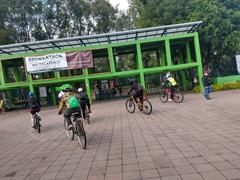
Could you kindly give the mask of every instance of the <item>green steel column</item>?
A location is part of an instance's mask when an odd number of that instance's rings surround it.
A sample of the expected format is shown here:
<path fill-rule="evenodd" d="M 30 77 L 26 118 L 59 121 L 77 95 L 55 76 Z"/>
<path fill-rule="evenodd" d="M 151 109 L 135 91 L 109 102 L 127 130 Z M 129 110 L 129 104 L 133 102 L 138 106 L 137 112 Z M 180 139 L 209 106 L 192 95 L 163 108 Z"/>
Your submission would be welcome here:
<path fill-rule="evenodd" d="M 17 66 L 14 66 L 14 75 L 17 83 L 18 81 L 19 83 L 19 75 L 18 71 Z"/>
<path fill-rule="evenodd" d="M 137 57 L 138 62 L 138 66 L 140 73 L 140 80 L 143 87 L 145 87 L 145 82 L 144 78 L 143 65 L 142 60 L 141 47 L 140 43 L 138 43 L 136 44 L 137 48 L 137 55 L 138 59 Z"/>
<path fill-rule="evenodd" d="M 3 85 L 5 84 L 4 77 L 3 69 L 2 62 L 0 59 L 0 84 Z"/>
<path fill-rule="evenodd" d="M 160 57 L 159 48 L 157 48 L 156 51 L 157 65 L 159 68 L 161 66 L 160 61 Z"/>
<path fill-rule="evenodd" d="M 187 63 L 191 63 L 192 62 L 191 58 L 190 45 L 188 41 L 186 44 L 186 51 L 187 59 Z"/>
<path fill-rule="evenodd" d="M 85 85 L 87 93 L 88 96 L 91 104 L 92 104 L 92 99 L 90 85 L 88 77 L 88 70 L 89 69 L 85 68 L 83 70 L 84 75 Z"/>
<path fill-rule="evenodd" d="M 57 105 L 56 96 L 55 87 L 53 86 L 51 86 L 51 93 L 53 105 Z"/>
<path fill-rule="evenodd" d="M 60 80 L 60 72 L 58 71 L 54 71 L 55 78 L 58 80 Z"/>
<path fill-rule="evenodd" d="M 170 40 L 168 39 L 166 39 L 165 42 L 166 55 L 167 61 L 167 65 L 170 66 L 172 65 L 171 53 Z"/>
<path fill-rule="evenodd" d="M 187 90 L 187 86 L 186 75 L 184 71 L 182 69 L 180 72 L 182 81 L 183 89 L 186 90 Z M 183 64 L 184 62 L 183 54 L 181 51 L 180 56 L 180 64 Z"/>
<path fill-rule="evenodd" d="M 114 74 L 116 71 L 115 65 L 113 52 L 113 48 L 112 47 L 108 47 L 108 55 L 110 64 L 111 72 Z"/>
<path fill-rule="evenodd" d="M 166 66 L 166 60 L 165 51 L 166 51 L 164 46 L 162 46 L 161 53 L 161 66 Z"/>
<path fill-rule="evenodd" d="M 199 37 L 197 32 L 195 32 L 194 39 L 194 45 L 196 57 L 197 62 L 198 66 L 198 79 L 201 90 L 202 92 L 203 90 L 202 78 L 203 74 L 202 66 L 201 55 L 199 41 Z"/>
<path fill-rule="evenodd" d="M 34 94 L 34 90 L 32 82 L 32 75 L 29 73 L 27 73 L 27 79 L 29 83 L 29 88 L 30 92 L 33 92 Z"/>
<path fill-rule="evenodd" d="M 6 92 L 8 100 L 9 99 L 12 103 L 14 99 L 13 94 L 11 90 L 7 90 Z"/>

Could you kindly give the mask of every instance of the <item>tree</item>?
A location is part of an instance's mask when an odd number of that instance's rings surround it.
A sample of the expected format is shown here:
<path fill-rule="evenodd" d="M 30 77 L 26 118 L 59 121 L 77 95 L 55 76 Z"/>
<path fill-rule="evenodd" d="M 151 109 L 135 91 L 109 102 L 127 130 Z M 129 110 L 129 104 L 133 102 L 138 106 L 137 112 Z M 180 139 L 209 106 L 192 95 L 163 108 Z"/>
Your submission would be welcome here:
<path fill-rule="evenodd" d="M 150 0 L 146 1 L 140 0 L 130 0 L 130 16 L 136 15 L 131 19 L 134 19 L 135 26 L 139 28 L 164 25 L 181 23 L 202 20 L 203 24 L 198 30 L 200 38 L 201 51 L 204 65 L 214 65 L 220 72 L 220 67 L 222 62 L 228 62 L 232 61 L 232 57 L 239 51 L 240 47 L 240 4 L 240 0 L 214 0 L 210 1 L 206 0 L 193 0 L 189 1 L 185 0 Z M 229 67 L 229 71 L 230 69 L 233 67 Z"/>
<path fill-rule="evenodd" d="M 91 15 L 93 22 L 94 26 L 93 31 L 98 34 L 110 32 L 114 30 L 116 17 L 117 9 L 112 6 L 107 0 L 95 0 L 91 5 Z"/>

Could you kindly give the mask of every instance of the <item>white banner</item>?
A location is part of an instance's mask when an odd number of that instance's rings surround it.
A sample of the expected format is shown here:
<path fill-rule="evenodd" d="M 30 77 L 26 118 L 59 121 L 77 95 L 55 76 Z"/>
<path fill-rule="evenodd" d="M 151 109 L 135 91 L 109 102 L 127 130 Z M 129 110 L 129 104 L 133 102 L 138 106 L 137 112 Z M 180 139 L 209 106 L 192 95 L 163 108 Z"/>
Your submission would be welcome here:
<path fill-rule="evenodd" d="M 64 69 L 68 67 L 66 56 L 66 54 L 64 53 L 55 53 L 53 54 L 49 54 L 44 56 L 26 57 L 25 59 L 25 63 L 27 68 L 27 72 L 33 73 L 42 72 L 52 71 L 56 69 Z"/>
<path fill-rule="evenodd" d="M 238 73 L 240 74 L 240 55 L 236 55 L 236 60 Z"/>

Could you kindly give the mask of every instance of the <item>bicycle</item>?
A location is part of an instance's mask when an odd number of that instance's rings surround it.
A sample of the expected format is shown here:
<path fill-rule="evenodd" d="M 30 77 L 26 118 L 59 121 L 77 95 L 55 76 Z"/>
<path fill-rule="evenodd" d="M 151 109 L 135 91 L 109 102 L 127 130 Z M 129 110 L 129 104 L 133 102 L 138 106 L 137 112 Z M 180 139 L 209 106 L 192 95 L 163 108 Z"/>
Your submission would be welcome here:
<path fill-rule="evenodd" d="M 151 102 L 147 99 L 143 99 L 143 102 L 142 103 L 138 103 L 137 106 L 139 110 L 143 113 L 147 115 L 150 115 L 152 111 L 152 106 Z M 135 112 L 136 104 L 135 106 L 136 102 L 134 100 L 133 95 L 131 95 L 129 99 L 126 102 L 126 108 L 129 113 L 133 113 Z"/>
<path fill-rule="evenodd" d="M 160 100 L 162 103 L 166 103 L 168 100 L 170 96 L 171 92 L 172 91 L 168 88 L 161 87 L 162 89 L 162 91 L 159 96 Z M 175 88 L 174 96 L 173 96 L 174 98 L 173 99 L 175 103 L 181 103 L 183 102 L 184 96 L 181 89 L 178 87 Z"/>
<path fill-rule="evenodd" d="M 86 124 L 90 124 L 90 116 L 88 107 L 86 105 L 85 112 L 85 121 L 88 123 Z"/>
<path fill-rule="evenodd" d="M 35 113 L 33 118 L 34 128 L 34 129 L 38 131 L 38 133 L 41 133 L 41 126 L 40 121 L 41 119 L 38 113 Z"/>
<path fill-rule="evenodd" d="M 74 140 L 74 135 L 76 134 L 78 139 L 79 145 L 83 148 L 81 149 L 86 149 L 87 141 L 86 137 L 86 133 L 83 125 L 83 119 L 81 118 L 79 113 L 77 112 L 75 113 L 73 113 L 70 118 L 72 123 L 72 128 L 70 129 L 68 129 L 68 124 L 67 120 L 64 120 L 64 123 L 65 131 L 69 139 Z"/>

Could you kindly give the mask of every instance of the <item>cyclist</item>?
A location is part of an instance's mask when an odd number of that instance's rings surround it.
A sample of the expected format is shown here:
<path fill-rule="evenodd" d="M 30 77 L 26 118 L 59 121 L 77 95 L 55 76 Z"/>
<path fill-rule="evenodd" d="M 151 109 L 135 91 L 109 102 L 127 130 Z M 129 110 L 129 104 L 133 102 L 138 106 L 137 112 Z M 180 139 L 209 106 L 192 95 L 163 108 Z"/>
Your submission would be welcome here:
<path fill-rule="evenodd" d="M 139 97 L 140 101 L 140 104 L 144 103 L 143 102 L 143 95 L 144 89 L 142 85 L 138 83 L 139 82 L 135 79 L 129 79 L 129 82 L 131 86 L 131 88 L 128 93 L 128 95 L 133 91 L 134 91 L 133 98 L 136 103 L 139 104 L 138 99 Z M 140 107 L 140 111 L 142 108 L 143 107 Z"/>
<path fill-rule="evenodd" d="M 166 75 L 162 84 L 162 87 L 166 88 L 166 86 L 170 86 L 170 90 L 171 94 L 170 97 L 170 101 L 172 101 L 174 97 L 175 88 L 177 85 L 177 84 L 176 80 L 172 77 L 170 72 L 169 71 Z"/>
<path fill-rule="evenodd" d="M 70 130 L 72 127 L 72 123 L 70 118 L 73 113 L 79 113 L 80 118 L 81 116 L 81 114 L 80 105 L 77 99 L 74 95 L 73 91 L 73 87 L 70 85 L 65 85 L 64 84 L 63 89 L 64 94 L 62 93 L 61 92 L 62 96 L 60 96 L 61 100 L 60 102 L 58 114 L 61 115 L 63 110 L 64 109 L 65 109 L 64 114 L 64 118 L 68 123 L 68 128 L 66 129 Z"/>
<path fill-rule="evenodd" d="M 89 99 L 86 93 L 83 89 L 83 88 L 80 87 L 78 90 L 79 94 L 80 103 L 82 111 L 83 117 L 85 120 L 85 111 L 87 105 L 88 108 L 88 112 L 91 113 L 91 109 Z"/>
<path fill-rule="evenodd" d="M 31 123 L 33 128 L 35 128 L 34 125 L 34 116 L 35 114 L 40 112 L 40 108 L 41 106 L 39 101 L 34 94 L 35 93 L 29 92 L 28 96 L 28 100 L 27 98 L 28 102 L 29 109 L 31 116 Z"/>

